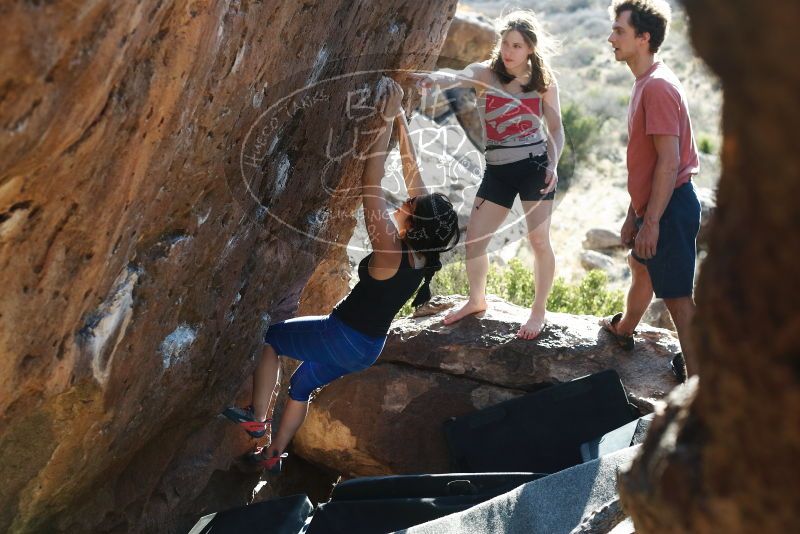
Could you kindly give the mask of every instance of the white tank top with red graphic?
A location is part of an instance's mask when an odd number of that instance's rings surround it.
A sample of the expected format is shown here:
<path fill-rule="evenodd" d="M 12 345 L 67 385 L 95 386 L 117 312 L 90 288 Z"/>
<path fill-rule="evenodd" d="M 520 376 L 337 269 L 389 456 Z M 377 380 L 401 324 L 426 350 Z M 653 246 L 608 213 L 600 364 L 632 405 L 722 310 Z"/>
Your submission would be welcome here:
<path fill-rule="evenodd" d="M 546 152 L 546 133 L 542 119 L 543 113 L 543 101 L 540 93 L 536 91 L 514 94 L 489 86 L 478 98 L 478 108 L 483 126 L 484 142 L 486 147 L 485 158 L 487 164 L 504 164 L 519 161 L 529 157 L 529 155 L 538 156 Z"/>

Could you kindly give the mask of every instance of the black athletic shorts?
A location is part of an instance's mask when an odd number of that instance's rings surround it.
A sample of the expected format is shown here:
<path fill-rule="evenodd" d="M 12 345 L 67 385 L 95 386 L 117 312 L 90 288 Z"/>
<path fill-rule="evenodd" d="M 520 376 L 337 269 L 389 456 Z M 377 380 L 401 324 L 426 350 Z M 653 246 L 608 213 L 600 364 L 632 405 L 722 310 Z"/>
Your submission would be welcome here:
<path fill-rule="evenodd" d="M 475 196 L 491 201 L 504 207 L 511 208 L 517 195 L 524 201 L 553 200 L 555 194 L 555 190 L 543 195 L 540 191 L 546 187 L 545 179 L 549 156 L 545 153 L 539 156 L 531 156 L 520 161 L 499 165 L 487 164 L 482 182 Z"/>

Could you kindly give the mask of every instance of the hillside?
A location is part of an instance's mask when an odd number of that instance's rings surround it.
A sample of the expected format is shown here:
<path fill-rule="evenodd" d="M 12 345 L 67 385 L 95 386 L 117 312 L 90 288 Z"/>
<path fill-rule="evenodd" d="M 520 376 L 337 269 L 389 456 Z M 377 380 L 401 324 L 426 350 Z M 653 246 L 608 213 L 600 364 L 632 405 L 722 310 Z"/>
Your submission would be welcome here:
<path fill-rule="evenodd" d="M 562 180 L 552 221 L 552 241 L 557 260 L 557 275 L 576 283 L 586 274 L 580 260 L 583 239 L 589 229 L 601 227 L 618 230 L 625 215 L 629 199 L 626 188 L 625 145 L 627 138 L 627 107 L 634 78 L 625 64 L 615 62 L 607 39 L 611 26 L 606 0 L 531 0 L 513 3 L 489 0 L 466 0 L 459 3 L 459 10 L 470 12 L 489 21 L 515 8 L 533 9 L 547 30 L 561 42 L 559 55 L 552 60 L 559 82 L 562 112 L 574 105 L 581 116 L 590 117 L 597 126 L 592 134 L 586 158 L 575 162 L 575 174 L 569 181 Z M 695 137 L 701 149 L 701 173 L 694 180 L 699 187 L 714 188 L 719 178 L 720 123 L 722 96 L 720 83 L 694 52 L 688 38 L 688 21 L 685 12 L 673 1 L 673 23 L 660 55 L 681 79 L 688 96 Z M 418 114 L 412 120 L 424 173 L 430 184 L 441 184 L 456 206 L 465 225 L 481 176 L 483 158 L 468 141 L 457 121 L 452 117 L 440 125 Z M 518 199 L 511 214 L 490 246 L 492 262 L 502 265 L 515 256 L 531 267 L 532 257 L 525 235 L 521 206 Z M 611 287 L 627 287 L 623 250 L 612 254 L 616 265 L 611 274 Z M 350 258 L 353 265 L 367 253 L 362 225 L 351 242 Z M 401 191 L 398 156 L 395 152 L 395 164 L 390 163 L 384 184 Z M 463 255 L 463 248 L 451 255 L 454 259 Z M 567 143 L 572 141 L 568 128 Z"/>

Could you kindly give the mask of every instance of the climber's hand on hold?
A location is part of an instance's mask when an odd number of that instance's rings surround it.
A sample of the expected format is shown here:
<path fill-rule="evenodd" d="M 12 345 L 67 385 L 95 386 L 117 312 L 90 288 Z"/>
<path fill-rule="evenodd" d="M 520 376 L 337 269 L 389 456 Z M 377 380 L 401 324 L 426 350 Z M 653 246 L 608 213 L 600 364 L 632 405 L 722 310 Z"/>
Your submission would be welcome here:
<path fill-rule="evenodd" d="M 378 100 L 376 108 L 381 114 L 382 118 L 386 121 L 391 121 L 402 112 L 402 101 L 404 94 L 403 90 L 397 82 L 384 76 L 379 83 L 378 88 Z"/>

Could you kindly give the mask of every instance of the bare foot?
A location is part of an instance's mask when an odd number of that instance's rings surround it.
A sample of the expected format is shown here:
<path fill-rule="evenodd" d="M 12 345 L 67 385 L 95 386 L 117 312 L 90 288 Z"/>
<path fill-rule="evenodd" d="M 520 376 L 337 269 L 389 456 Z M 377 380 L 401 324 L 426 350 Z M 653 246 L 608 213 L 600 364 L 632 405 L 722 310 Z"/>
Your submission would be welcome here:
<path fill-rule="evenodd" d="M 531 340 L 536 339 L 541 333 L 546 323 L 545 316 L 545 312 L 536 312 L 532 311 L 528 321 L 521 326 L 517 334 L 517 337 L 522 339 Z"/>
<path fill-rule="evenodd" d="M 485 311 L 487 307 L 485 300 L 480 303 L 473 303 L 470 299 L 460 308 L 450 313 L 444 318 L 443 323 L 446 325 L 450 325 L 460 320 L 469 315 Z"/>

